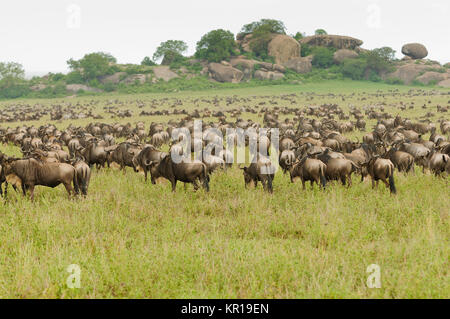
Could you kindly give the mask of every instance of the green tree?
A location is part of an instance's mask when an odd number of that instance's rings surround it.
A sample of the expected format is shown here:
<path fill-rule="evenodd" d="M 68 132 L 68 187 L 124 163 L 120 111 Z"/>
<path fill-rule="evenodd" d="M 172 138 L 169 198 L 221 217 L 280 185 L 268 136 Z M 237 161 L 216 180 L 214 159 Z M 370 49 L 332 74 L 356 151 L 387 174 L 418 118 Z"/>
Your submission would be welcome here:
<path fill-rule="evenodd" d="M 167 65 L 171 63 L 185 52 L 188 48 L 187 44 L 183 41 L 179 40 L 167 40 L 169 41 L 162 42 L 155 52 L 153 56 L 153 61 L 157 61 L 163 58 L 162 64 Z"/>
<path fill-rule="evenodd" d="M 252 37 L 250 43 L 250 48 L 255 55 L 257 57 L 263 60 L 269 60 L 270 58 L 268 55 L 268 45 L 272 38 L 272 34 L 286 34 L 286 28 L 283 22 L 278 20 L 270 19 L 261 19 L 261 20 L 244 25 L 241 30 L 241 34 L 247 34 L 251 33 Z"/>
<path fill-rule="evenodd" d="M 377 55 L 381 58 L 385 60 L 390 62 L 395 60 L 395 55 L 396 51 L 389 47 L 380 47 L 382 48 L 377 48 L 372 50 L 373 53 Z"/>
<path fill-rule="evenodd" d="M 341 66 L 341 70 L 343 75 L 354 80 L 359 80 L 363 79 L 365 73 L 366 67 L 366 61 L 363 59 L 346 59 L 342 62 Z"/>
<path fill-rule="evenodd" d="M 113 56 L 108 53 L 100 52 L 86 54 L 82 59 L 78 60 L 71 59 L 67 61 L 67 63 L 71 70 L 80 72 L 84 80 L 87 81 L 95 79 L 101 76 L 111 74 L 115 72 L 115 70 L 111 65 L 117 62 Z"/>
<path fill-rule="evenodd" d="M 149 59 L 151 58 L 147 56 L 145 57 L 144 58 L 141 63 L 141 65 L 148 66 L 153 66 L 157 64 L 151 59 Z"/>
<path fill-rule="evenodd" d="M 367 72 L 373 71 L 380 75 L 380 74 L 391 71 L 393 68 L 393 63 L 392 63 L 395 53 L 392 49 L 385 47 L 379 48 L 363 53 L 362 56 L 366 61 L 366 66 Z"/>
<path fill-rule="evenodd" d="M 271 19 L 262 19 L 259 21 L 253 22 L 245 25 L 242 27 L 241 32 L 242 33 L 246 34 L 253 33 L 259 29 L 263 29 L 267 31 L 267 32 L 281 34 L 286 34 L 286 28 L 283 22 L 279 20 Z"/>
<path fill-rule="evenodd" d="M 305 34 L 300 32 L 298 32 L 292 37 L 298 41 L 302 39 L 304 36 L 305 38 Z"/>
<path fill-rule="evenodd" d="M 330 49 L 325 47 L 315 47 L 312 52 L 314 55 L 312 62 L 311 62 L 313 66 L 320 68 L 327 68 L 333 65 L 334 61 L 333 60 L 333 50 Z"/>
<path fill-rule="evenodd" d="M 29 86 L 24 79 L 25 72 L 22 65 L 18 63 L 12 62 L 0 62 L 0 97 L 5 98 L 17 98 L 25 95 L 29 93 Z"/>
<path fill-rule="evenodd" d="M 221 29 L 211 31 L 204 35 L 201 39 L 197 44 L 195 56 L 200 59 L 205 59 L 212 62 L 220 62 L 220 61 L 228 58 L 232 55 L 236 54 L 235 50 L 236 46 L 233 33 L 232 32 Z"/>
<path fill-rule="evenodd" d="M 0 62 L 0 79 L 10 78 L 19 79 L 23 79 L 25 72 L 22 65 L 18 63 L 12 62 Z"/>
<path fill-rule="evenodd" d="M 327 32 L 323 29 L 319 29 L 315 30 L 315 35 L 327 35 Z"/>

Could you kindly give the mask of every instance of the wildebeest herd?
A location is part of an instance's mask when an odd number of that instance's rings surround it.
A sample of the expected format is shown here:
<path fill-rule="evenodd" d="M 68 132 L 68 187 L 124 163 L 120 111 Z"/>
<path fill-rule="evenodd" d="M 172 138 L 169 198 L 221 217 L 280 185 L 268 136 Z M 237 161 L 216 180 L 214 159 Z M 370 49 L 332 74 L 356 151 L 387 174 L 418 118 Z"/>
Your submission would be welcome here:
<path fill-rule="evenodd" d="M 386 112 L 380 107 L 367 107 L 360 109 L 353 107 L 346 113 L 338 104 L 323 104 L 319 106 L 295 107 L 267 107 L 261 103 L 261 107 L 212 112 L 208 109 L 192 112 L 175 110 L 171 113 L 183 116 L 179 120 L 171 119 L 166 123 L 152 122 L 148 128 L 142 121 L 132 124 L 92 122 L 85 126 L 75 126 L 71 124 L 62 131 L 53 124 L 0 128 L 0 137 L 4 145 L 10 144 L 19 147 L 23 155 L 19 158 L 0 152 L 0 192 L 6 197 L 9 184 L 34 198 L 34 188 L 38 185 L 53 187 L 63 183 L 69 195 L 78 194 L 87 195 L 92 169 L 107 169 L 114 163 L 125 173 L 127 167 L 131 167 L 134 172 L 142 171 L 146 182 L 149 172 L 153 185 L 160 177 L 169 180 L 174 192 L 178 181 L 192 183 L 195 190 L 201 185 L 207 192 L 210 187 L 210 177 L 217 168 L 226 171 L 235 163 L 235 155 L 227 146 L 231 143 L 238 147 L 248 146 L 252 141 L 269 149 L 273 141 L 271 136 L 258 134 L 262 127 L 279 129 L 279 148 L 274 161 L 273 154 L 252 153 L 253 162 L 247 166 L 240 164 L 246 186 L 260 182 L 268 192 L 273 192 L 275 173 L 268 169 L 279 164 L 285 174 L 289 173 L 292 182 L 300 178 L 304 189 L 307 181 L 324 189 L 329 181 L 339 181 L 344 185 L 351 186 L 353 173 L 361 175 L 361 181 L 368 176 L 375 188 L 380 180 L 388 187 L 391 193 L 396 193 L 395 171 L 414 175 L 414 167 L 418 166 L 438 176 L 447 176 L 450 172 L 450 120 L 442 119 L 436 122 L 413 120 Z M 73 109 L 59 107 L 37 111 L 38 117 L 49 114 L 56 119 L 77 117 Z M 172 158 L 174 154 L 182 155 L 188 139 L 191 153 L 200 149 L 201 156 L 189 162 L 176 163 Z M 366 120 L 376 120 L 376 124 L 360 140 L 347 138 L 345 134 L 356 130 L 367 132 Z M 194 120 L 205 116 L 216 120 L 203 123 L 203 135 L 199 138 L 194 135 Z M 241 146 L 236 135 L 226 133 L 228 129 L 238 129 L 249 130 Z M 262 123 L 240 117 L 243 112 L 258 114 L 262 117 Z M 114 112 L 118 117 L 128 117 L 132 112 L 120 112 L 112 106 L 107 108 L 108 113 Z M 90 107 L 81 107 L 89 117 L 102 119 L 92 113 Z M 232 98 L 226 98 L 227 106 L 236 103 Z M 439 107 L 436 111 L 445 113 L 448 109 Z M 171 112 L 167 110 L 160 115 L 167 115 Z M 169 147 L 167 153 L 160 149 Z M 429 132 L 429 139 L 422 138 Z M 142 110 L 141 116 L 149 115 Z M 280 115 L 287 118 L 280 121 Z M 214 106 L 218 101 L 211 100 Z"/>

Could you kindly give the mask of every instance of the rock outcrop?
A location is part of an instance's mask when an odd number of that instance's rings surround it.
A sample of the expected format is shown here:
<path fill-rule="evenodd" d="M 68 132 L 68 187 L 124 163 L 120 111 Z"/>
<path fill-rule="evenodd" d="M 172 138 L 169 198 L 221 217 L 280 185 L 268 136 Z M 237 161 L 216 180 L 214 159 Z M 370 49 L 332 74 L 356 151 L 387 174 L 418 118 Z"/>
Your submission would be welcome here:
<path fill-rule="evenodd" d="M 297 40 L 287 35 L 280 34 L 275 36 L 274 36 L 272 40 L 268 43 L 268 55 L 273 56 L 276 64 L 282 64 L 288 61 L 293 58 L 300 57 L 300 51 L 301 47 Z"/>
<path fill-rule="evenodd" d="M 407 56 L 411 57 L 413 59 L 421 59 L 425 58 L 428 54 L 428 52 L 425 46 L 419 43 L 408 43 L 410 44 L 405 44 L 402 48 L 402 53 Z"/>
<path fill-rule="evenodd" d="M 154 67 L 153 68 L 153 72 L 156 79 L 163 79 L 164 81 L 168 81 L 174 78 L 177 78 L 178 76 L 176 73 L 171 70 L 169 66 L 156 66 Z"/>
<path fill-rule="evenodd" d="M 262 70 L 256 70 L 254 74 L 254 78 L 262 80 L 279 80 L 284 78 L 284 74 L 279 72 L 268 71 Z"/>
<path fill-rule="evenodd" d="M 427 65 L 423 63 L 416 63 L 412 60 L 404 64 L 400 64 L 396 66 L 396 70 L 393 72 L 386 75 L 385 78 L 394 78 L 399 79 L 406 84 L 410 84 L 414 80 L 420 75 L 426 73 L 424 72 L 431 71 L 441 69 L 441 65 Z"/>
<path fill-rule="evenodd" d="M 231 66 L 227 66 L 220 63 L 211 63 L 208 65 L 208 69 L 210 73 L 210 77 L 215 80 L 219 82 L 224 82 L 239 83 L 242 79 L 244 75 L 244 73 L 238 69 L 235 68 Z"/>
<path fill-rule="evenodd" d="M 99 81 L 103 84 L 110 83 L 117 84 L 128 74 L 125 72 L 117 72 L 111 75 L 107 75 L 99 78 Z"/>
<path fill-rule="evenodd" d="M 291 59 L 285 63 L 284 62 L 284 66 L 288 68 L 293 70 L 298 73 L 306 73 L 311 72 L 312 68 L 312 66 L 311 59 L 307 57 L 298 57 Z"/>
<path fill-rule="evenodd" d="M 428 71 L 423 74 L 417 77 L 416 80 L 424 84 L 428 84 L 433 81 L 434 82 L 437 84 L 438 83 L 449 78 L 449 75 L 446 73 L 435 72 L 431 71 Z"/>
<path fill-rule="evenodd" d="M 76 93 L 81 90 L 87 92 L 93 92 L 97 93 L 102 92 L 102 90 L 95 88 L 90 87 L 86 85 L 80 84 L 69 84 L 67 85 L 66 86 L 66 90 L 73 93 Z"/>
<path fill-rule="evenodd" d="M 338 64 L 342 63 L 345 59 L 351 59 L 356 58 L 359 56 L 358 53 L 352 50 L 344 49 L 339 49 L 333 54 L 333 58 L 334 62 Z"/>
<path fill-rule="evenodd" d="M 363 41 L 352 37 L 336 35 L 314 35 L 308 36 L 303 38 L 299 41 L 301 45 L 306 44 L 306 45 L 315 46 L 332 47 L 338 49 L 345 49 L 354 50 L 363 44 Z"/>

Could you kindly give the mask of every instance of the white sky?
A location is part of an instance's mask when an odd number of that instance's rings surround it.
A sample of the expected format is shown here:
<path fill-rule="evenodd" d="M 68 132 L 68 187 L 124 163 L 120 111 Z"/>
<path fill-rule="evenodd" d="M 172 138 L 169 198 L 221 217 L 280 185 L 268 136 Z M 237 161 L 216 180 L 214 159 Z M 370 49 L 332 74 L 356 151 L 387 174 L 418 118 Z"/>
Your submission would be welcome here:
<path fill-rule="evenodd" d="M 387 45 L 395 49 L 399 58 L 402 45 L 409 42 L 419 42 L 424 44 L 429 52 L 428 58 L 444 63 L 450 61 L 450 0 L 431 0 L 427 1 L 407 0 L 321 0 L 314 1 L 286 0 L 260 0 L 256 1 L 234 0 L 166 0 L 162 1 L 128 0 L 124 1 L 104 0 L 43 0 L 37 1 L 23 0 L 5 1 L 0 2 L 0 61 L 12 61 L 22 63 L 28 75 L 67 71 L 66 61 L 72 57 L 77 59 L 90 52 L 103 51 L 110 53 L 117 58 L 119 63 L 140 63 L 144 56 L 151 56 L 160 42 L 170 39 L 185 40 L 189 46 L 188 54 L 194 54 L 196 42 L 208 31 L 219 28 L 227 29 L 236 34 L 244 24 L 264 18 L 278 19 L 284 21 L 289 35 L 300 31 L 310 35 L 318 28 L 323 28 L 330 34 L 349 35 L 365 41 L 362 47 L 370 49 Z"/>

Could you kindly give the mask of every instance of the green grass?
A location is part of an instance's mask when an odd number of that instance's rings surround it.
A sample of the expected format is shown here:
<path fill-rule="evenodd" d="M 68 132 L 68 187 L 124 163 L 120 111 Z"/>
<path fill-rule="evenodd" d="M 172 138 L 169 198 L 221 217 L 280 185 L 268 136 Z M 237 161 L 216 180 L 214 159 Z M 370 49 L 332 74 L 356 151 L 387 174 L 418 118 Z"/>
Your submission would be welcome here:
<path fill-rule="evenodd" d="M 35 203 L 10 190 L 9 199 L 0 206 L 0 298 L 332 298 L 449 298 L 450 187 L 448 177 L 440 179 L 416 169 L 416 175 L 395 174 L 398 195 L 392 197 L 381 182 L 378 189 L 372 190 L 369 180 L 359 184 L 359 176 L 354 176 L 352 187 L 348 189 L 338 184 L 331 185 L 324 193 L 316 187 L 302 190 L 300 181 L 292 185 L 287 176 L 278 171 L 274 183 L 274 195 L 269 195 L 261 189 L 245 189 L 241 171 L 236 167 L 226 172 L 217 172 L 212 177 L 210 194 L 200 190 L 194 194 L 190 185 L 185 192 L 182 184 L 178 185 L 176 193 L 170 193 L 170 184 L 145 185 L 143 176 L 128 169 L 126 176 L 114 169 L 93 172 L 88 198 L 68 200 L 64 188 L 37 188 Z M 232 96 L 256 98 L 227 106 L 221 99 L 219 109 L 230 109 L 242 105 L 255 105 L 262 101 L 277 100 L 280 106 L 291 106 L 281 95 L 297 93 L 295 107 L 335 102 L 345 109 L 351 104 L 358 106 L 385 103 L 386 111 L 415 119 L 430 111 L 435 112 L 436 104 L 445 105 L 450 97 L 440 94 L 406 95 L 409 87 L 351 81 L 312 84 L 180 93 L 64 99 L 74 104 L 98 100 L 95 110 L 104 115 L 102 107 L 110 99 L 118 99 L 135 112 L 134 117 L 125 119 L 105 118 L 102 122 L 132 122 L 143 119 L 147 125 L 152 121 L 165 122 L 173 116 L 139 118 L 136 100 L 144 100 L 148 111 L 153 99 L 176 98 L 184 101 L 178 108 L 194 109 L 215 108 L 210 102 L 200 102 L 197 107 L 193 100 Z M 377 263 L 381 269 L 381 289 L 371 289 L 366 287 L 366 267 Z M 71 263 L 81 266 L 81 289 L 71 289 L 66 286 L 67 268 Z M 46 117 L 39 121 L 2 124 L 10 126 L 51 123 Z M 58 100 L 25 100 L 20 102 L 49 105 L 62 102 Z M 395 107 L 400 103 L 415 102 L 415 108 L 401 111 Z M 2 152 L 19 155 L 18 147 L 0 146 Z M 95 120 L 82 119 L 73 124 L 84 125 Z M 70 121 L 54 122 L 60 128 L 65 128 Z M 243 114 L 244 118 L 263 119 L 255 114 Z M 170 108 L 168 103 L 159 103 L 157 109 Z M 306 92 L 316 92 L 312 101 Z M 356 132 L 348 136 L 359 137 L 364 133 Z M 436 113 L 432 120 L 438 120 L 442 114 Z M 400 95 L 389 92 L 398 89 Z M 375 122 L 369 120 L 368 129 Z M 426 102 L 428 109 L 420 108 Z"/>

